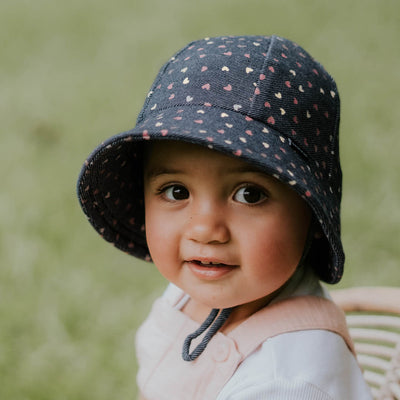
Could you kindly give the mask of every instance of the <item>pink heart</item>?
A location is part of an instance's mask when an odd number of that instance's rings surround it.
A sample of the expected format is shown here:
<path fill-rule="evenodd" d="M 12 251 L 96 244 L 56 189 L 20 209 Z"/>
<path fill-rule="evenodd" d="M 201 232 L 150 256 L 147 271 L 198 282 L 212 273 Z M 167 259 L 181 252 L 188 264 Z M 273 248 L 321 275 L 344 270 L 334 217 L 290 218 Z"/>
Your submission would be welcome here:
<path fill-rule="evenodd" d="M 232 87 L 229 83 L 228 85 L 223 88 L 223 89 L 227 91 L 231 91 L 232 89 Z"/>
<path fill-rule="evenodd" d="M 172 89 L 172 88 L 174 84 L 175 83 L 170 83 L 172 84 L 168 85 L 167 89 L 168 87 L 168 89 Z"/>
<path fill-rule="evenodd" d="M 227 56 L 231 56 L 232 54 L 232 52 L 228 51 L 230 52 L 228 52 L 222 53 Z"/>
<path fill-rule="evenodd" d="M 175 96 L 175 94 L 171 94 L 169 97 L 169 100 L 172 100 Z"/>
<path fill-rule="evenodd" d="M 259 79 L 261 80 L 265 80 L 266 78 L 267 77 L 263 74 L 260 74 Z"/>
<path fill-rule="evenodd" d="M 268 123 L 271 124 L 275 124 L 275 120 L 271 115 L 267 120 Z"/>
<path fill-rule="evenodd" d="M 211 84 L 207 83 L 203 85 L 202 88 L 202 89 L 209 90 L 210 90 L 210 85 Z"/>
<path fill-rule="evenodd" d="M 150 139 L 149 135 L 147 130 L 144 130 L 142 133 L 143 139 L 148 140 Z"/>
<path fill-rule="evenodd" d="M 268 68 L 271 72 L 275 72 L 274 67 L 273 66 L 269 66 Z"/>
<path fill-rule="evenodd" d="M 166 136 L 168 134 L 168 130 L 166 129 L 165 129 L 161 130 L 161 132 L 162 136 Z"/>
<path fill-rule="evenodd" d="M 247 53 L 243 55 L 247 58 L 250 58 L 250 54 Z"/>
<path fill-rule="evenodd" d="M 207 66 L 203 66 L 201 69 L 201 72 L 203 72 L 207 70 L 209 68 Z"/>

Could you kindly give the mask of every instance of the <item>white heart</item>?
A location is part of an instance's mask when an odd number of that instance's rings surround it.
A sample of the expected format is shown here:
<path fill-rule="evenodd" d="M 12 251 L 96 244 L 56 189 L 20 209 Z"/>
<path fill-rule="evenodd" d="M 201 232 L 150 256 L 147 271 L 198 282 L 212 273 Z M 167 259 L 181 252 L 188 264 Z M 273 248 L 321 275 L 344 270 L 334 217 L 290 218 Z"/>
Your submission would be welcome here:
<path fill-rule="evenodd" d="M 187 96 L 186 99 L 187 102 L 191 102 L 193 99 L 193 97 L 189 96 Z"/>
<path fill-rule="evenodd" d="M 237 111 L 241 109 L 243 107 L 239 104 L 234 104 L 233 107 L 235 111 Z"/>
<path fill-rule="evenodd" d="M 222 69 L 222 71 L 229 71 L 229 68 L 227 66 L 223 66 Z"/>
<path fill-rule="evenodd" d="M 226 113 L 221 113 L 221 117 L 224 118 L 228 117 L 229 115 Z"/>
<path fill-rule="evenodd" d="M 183 80 L 183 84 L 185 84 L 185 85 L 189 83 L 190 82 L 188 78 L 187 77 Z"/>
<path fill-rule="evenodd" d="M 246 73 L 248 74 L 254 71 L 253 70 L 253 69 L 249 67 L 246 67 Z"/>
<path fill-rule="evenodd" d="M 180 70 L 182 71 L 180 72 L 185 73 L 186 72 L 188 68 L 186 67 Z"/>

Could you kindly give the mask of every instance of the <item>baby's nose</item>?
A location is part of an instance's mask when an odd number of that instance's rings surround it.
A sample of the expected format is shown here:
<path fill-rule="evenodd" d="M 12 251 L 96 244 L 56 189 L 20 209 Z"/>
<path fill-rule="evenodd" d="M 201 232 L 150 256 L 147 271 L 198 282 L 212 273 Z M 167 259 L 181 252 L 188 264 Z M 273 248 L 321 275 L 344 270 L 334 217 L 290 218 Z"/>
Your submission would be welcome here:
<path fill-rule="evenodd" d="M 230 233 L 222 212 L 216 212 L 218 213 L 196 214 L 191 216 L 187 225 L 185 235 L 187 239 L 204 244 L 218 244 L 227 243 L 230 238 Z"/>

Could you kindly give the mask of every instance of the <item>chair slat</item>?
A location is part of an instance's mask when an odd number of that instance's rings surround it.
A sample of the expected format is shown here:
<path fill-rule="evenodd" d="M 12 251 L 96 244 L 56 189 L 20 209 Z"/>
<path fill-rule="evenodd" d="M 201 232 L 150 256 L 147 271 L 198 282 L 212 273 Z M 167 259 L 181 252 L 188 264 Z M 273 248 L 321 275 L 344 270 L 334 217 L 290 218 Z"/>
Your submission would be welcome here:
<path fill-rule="evenodd" d="M 374 342 L 384 342 L 390 344 L 394 346 L 400 342 L 400 334 L 392 332 L 375 329 L 355 328 L 350 328 L 350 333 L 354 341 L 359 339 L 366 340 L 370 340 Z"/>
<path fill-rule="evenodd" d="M 367 354 L 375 356 L 378 356 L 386 359 L 390 359 L 392 357 L 393 353 L 393 347 L 388 347 L 380 345 L 373 344 L 360 342 L 356 342 L 355 345 L 355 349 L 358 355 L 359 354 Z"/>
<path fill-rule="evenodd" d="M 368 384 L 373 385 L 371 386 L 381 387 L 385 382 L 385 376 L 381 374 L 372 371 L 366 370 L 364 372 L 364 377 Z"/>
<path fill-rule="evenodd" d="M 369 315 L 359 314 L 355 315 L 351 314 L 346 317 L 348 325 L 356 327 L 357 326 L 375 327 L 386 328 L 391 328 L 400 330 L 400 316 L 374 315 Z"/>
<path fill-rule="evenodd" d="M 382 371 L 386 373 L 386 372 L 390 370 L 391 366 L 391 363 L 380 358 L 371 356 L 364 355 L 360 354 L 359 356 L 358 354 L 358 360 L 360 364 L 361 365 L 365 368 L 377 369 Z"/>
<path fill-rule="evenodd" d="M 359 288 L 339 289 L 331 292 L 334 301 L 346 312 L 351 311 L 373 311 L 400 314 L 400 289 L 396 287 L 357 287 Z"/>

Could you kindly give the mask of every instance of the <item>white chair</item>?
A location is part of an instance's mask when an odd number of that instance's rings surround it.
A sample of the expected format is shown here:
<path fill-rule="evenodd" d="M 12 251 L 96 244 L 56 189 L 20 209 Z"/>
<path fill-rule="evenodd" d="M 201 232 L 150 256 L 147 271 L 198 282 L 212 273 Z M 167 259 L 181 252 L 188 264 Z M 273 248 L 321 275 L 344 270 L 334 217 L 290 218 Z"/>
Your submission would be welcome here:
<path fill-rule="evenodd" d="M 334 300 L 345 312 L 350 332 L 354 342 L 358 360 L 364 372 L 364 377 L 371 388 L 375 400 L 400 400 L 400 288 L 390 287 L 356 287 L 346 289 L 332 290 L 331 294 Z"/>

